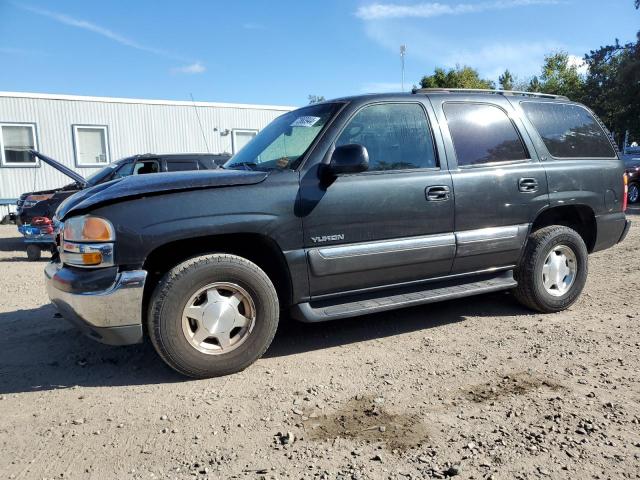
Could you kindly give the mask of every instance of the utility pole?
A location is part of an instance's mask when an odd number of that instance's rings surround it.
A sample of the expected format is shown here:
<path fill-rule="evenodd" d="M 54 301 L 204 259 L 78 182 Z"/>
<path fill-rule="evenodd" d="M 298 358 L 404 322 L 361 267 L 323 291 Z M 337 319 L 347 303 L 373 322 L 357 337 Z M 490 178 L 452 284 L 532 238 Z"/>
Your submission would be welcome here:
<path fill-rule="evenodd" d="M 402 84 L 401 82 L 402 88 L 402 92 L 404 92 L 405 74 L 405 61 L 406 49 L 406 45 L 402 44 L 401 46 L 400 44 L 401 67 L 402 77 Z"/>

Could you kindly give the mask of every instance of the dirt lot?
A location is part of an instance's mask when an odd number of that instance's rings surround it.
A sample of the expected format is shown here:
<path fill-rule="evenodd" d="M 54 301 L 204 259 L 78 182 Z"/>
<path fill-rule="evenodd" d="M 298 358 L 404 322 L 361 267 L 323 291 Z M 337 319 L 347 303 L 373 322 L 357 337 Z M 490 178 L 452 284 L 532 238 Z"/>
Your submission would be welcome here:
<path fill-rule="evenodd" d="M 242 373 L 230 377 L 201 381 L 184 380 L 165 367 L 149 346 L 106 347 L 83 337 L 55 315 L 43 290 L 42 262 L 27 262 L 14 226 L 0 227 L 0 478 L 294 478 L 349 479 L 496 478 L 640 478 L 640 253 L 640 229 L 636 226 L 624 244 L 592 256 L 588 285 L 580 301 L 568 312 L 542 316 L 519 307 L 509 294 L 496 294 L 321 325 L 292 324 L 281 330 L 264 358 Z"/>

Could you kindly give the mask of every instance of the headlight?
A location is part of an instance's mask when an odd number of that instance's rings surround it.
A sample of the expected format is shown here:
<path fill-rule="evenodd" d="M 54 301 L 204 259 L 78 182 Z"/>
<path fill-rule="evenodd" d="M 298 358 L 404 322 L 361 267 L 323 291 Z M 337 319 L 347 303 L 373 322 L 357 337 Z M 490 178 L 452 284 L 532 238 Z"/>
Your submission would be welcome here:
<path fill-rule="evenodd" d="M 112 224 L 108 220 L 98 217 L 84 215 L 86 216 L 72 217 L 64 222 L 63 236 L 65 240 L 76 242 L 106 242 L 115 240 L 115 231 Z"/>
<path fill-rule="evenodd" d="M 62 262 L 68 265 L 80 267 L 105 267 L 114 265 L 113 251 L 114 249 L 115 231 L 112 224 L 106 219 L 87 215 L 67 219 L 64 224 L 60 241 L 60 255 Z"/>

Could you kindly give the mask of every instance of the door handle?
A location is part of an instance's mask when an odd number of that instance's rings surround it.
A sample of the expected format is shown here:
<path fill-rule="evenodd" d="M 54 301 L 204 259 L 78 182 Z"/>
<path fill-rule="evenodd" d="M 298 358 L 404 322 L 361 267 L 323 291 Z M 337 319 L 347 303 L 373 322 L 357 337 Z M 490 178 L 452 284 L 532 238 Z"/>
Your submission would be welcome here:
<path fill-rule="evenodd" d="M 538 181 L 534 178 L 520 178 L 518 184 L 518 188 L 520 192 L 527 193 L 532 193 L 537 191 L 539 186 Z"/>
<path fill-rule="evenodd" d="M 450 197 L 450 188 L 447 186 L 431 186 L 427 187 L 425 192 L 427 201 L 447 201 Z"/>

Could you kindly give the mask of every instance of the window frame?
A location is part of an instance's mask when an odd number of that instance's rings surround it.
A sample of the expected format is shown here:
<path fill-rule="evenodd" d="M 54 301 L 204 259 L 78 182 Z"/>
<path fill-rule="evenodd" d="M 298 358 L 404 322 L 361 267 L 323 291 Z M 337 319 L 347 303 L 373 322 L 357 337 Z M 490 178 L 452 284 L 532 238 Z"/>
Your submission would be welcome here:
<path fill-rule="evenodd" d="M 527 163 L 531 163 L 535 161 L 530 148 L 528 148 L 522 133 L 507 110 L 500 105 L 491 102 L 467 101 L 446 101 L 441 104 L 442 111 L 453 150 L 457 169 L 461 170 L 477 168 L 514 165 Z M 500 110 L 504 113 L 514 129 L 528 158 L 522 159 L 489 162 L 465 165 L 460 165 L 453 135 L 450 128 L 445 109 L 446 104 L 454 104 L 477 105 L 494 107 Z"/>
<path fill-rule="evenodd" d="M 259 133 L 259 129 L 252 129 L 241 128 L 237 129 L 231 129 L 232 151 L 233 156 L 237 153 L 236 148 L 236 144 L 237 142 L 236 137 L 237 133 L 254 133 L 254 137 Z"/>
<path fill-rule="evenodd" d="M 553 101 L 553 102 L 530 100 L 525 100 L 519 102 L 523 117 L 531 124 L 533 130 L 540 140 L 550 158 L 554 160 L 618 160 L 617 150 L 605 128 L 601 121 L 593 111 L 587 107 L 578 103 Z M 530 119 L 522 105 L 525 103 L 540 104 L 563 105 L 573 106 L 581 108 L 590 114 L 606 138 L 612 150 L 614 157 L 586 157 L 582 156 L 578 157 L 559 157 L 552 155 L 544 140 L 544 138 L 535 125 Z"/>
<path fill-rule="evenodd" d="M 37 152 L 38 148 L 38 128 L 36 122 L 0 122 L 0 166 L 4 168 L 39 168 L 41 165 L 40 160 L 37 159 L 33 162 L 26 163 L 14 162 L 7 162 L 5 156 L 4 140 L 2 132 L 2 127 L 7 126 L 18 126 L 29 127 L 31 128 L 34 142 L 34 148 Z"/>
<path fill-rule="evenodd" d="M 109 165 L 111 163 L 111 158 L 109 140 L 109 130 L 108 125 L 86 124 L 72 124 L 72 130 L 75 166 L 78 168 L 90 168 L 103 167 Z M 78 142 L 79 140 L 78 129 L 87 129 L 100 130 L 104 131 L 106 163 L 81 163 L 79 157 L 79 147 Z"/>
<path fill-rule="evenodd" d="M 341 174 L 339 176 L 371 175 L 390 174 L 431 171 L 438 171 L 442 170 L 441 159 L 436 140 L 433 126 L 428 113 L 429 113 L 424 103 L 418 100 L 403 101 L 401 100 L 384 100 L 365 104 L 358 107 L 344 122 L 334 137 L 330 150 L 333 150 L 337 141 L 349 125 L 355 116 L 363 110 L 369 107 L 381 105 L 418 105 L 422 110 L 424 114 L 428 129 L 428 133 L 430 137 L 432 144 L 436 166 L 432 167 L 421 167 L 401 169 L 379 170 L 368 170 L 360 172 Z"/>

